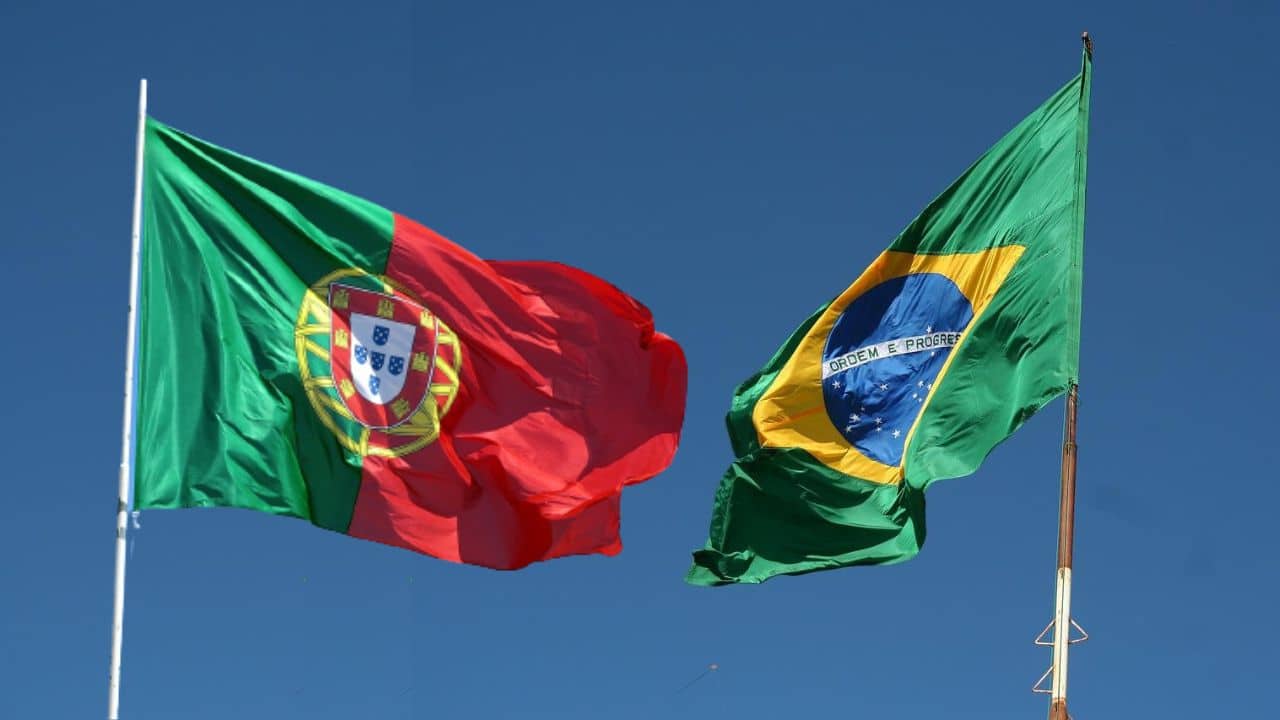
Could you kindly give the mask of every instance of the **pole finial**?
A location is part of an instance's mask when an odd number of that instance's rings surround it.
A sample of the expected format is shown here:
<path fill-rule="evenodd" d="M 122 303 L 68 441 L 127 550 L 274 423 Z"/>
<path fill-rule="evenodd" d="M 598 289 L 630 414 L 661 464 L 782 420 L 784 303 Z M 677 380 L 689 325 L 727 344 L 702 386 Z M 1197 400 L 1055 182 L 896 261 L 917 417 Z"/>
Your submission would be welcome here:
<path fill-rule="evenodd" d="M 1087 54 L 1091 58 L 1093 54 L 1093 41 L 1088 32 L 1089 31 L 1083 31 L 1081 35 L 1081 39 Z"/>

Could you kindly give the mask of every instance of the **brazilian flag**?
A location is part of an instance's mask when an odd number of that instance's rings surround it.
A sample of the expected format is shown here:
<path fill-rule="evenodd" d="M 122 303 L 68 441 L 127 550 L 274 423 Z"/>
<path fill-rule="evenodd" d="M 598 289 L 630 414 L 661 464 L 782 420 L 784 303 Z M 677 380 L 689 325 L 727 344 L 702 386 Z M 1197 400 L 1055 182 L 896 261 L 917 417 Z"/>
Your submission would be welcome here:
<path fill-rule="evenodd" d="M 1078 377 L 1082 250 L 1091 59 L 1085 53 L 1081 72 L 991 148 L 930 204 L 848 288 L 805 320 L 760 371 L 737 387 L 726 421 L 736 458 L 718 486 L 706 548 L 696 551 L 687 581 L 696 585 L 761 582 L 771 577 L 854 565 L 894 563 L 914 557 L 925 539 L 924 490 L 935 480 L 971 474 L 991 450 L 1038 410 L 1076 383 Z"/>

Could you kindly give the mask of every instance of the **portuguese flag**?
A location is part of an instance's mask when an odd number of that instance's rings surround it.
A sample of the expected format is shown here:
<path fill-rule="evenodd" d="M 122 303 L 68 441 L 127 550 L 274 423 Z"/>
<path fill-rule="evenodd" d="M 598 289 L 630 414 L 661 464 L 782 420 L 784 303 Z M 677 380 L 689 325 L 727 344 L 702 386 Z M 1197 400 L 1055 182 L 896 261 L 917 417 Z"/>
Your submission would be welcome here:
<path fill-rule="evenodd" d="M 771 577 L 853 565 L 891 563 L 913 558 L 925 540 L 924 491 L 933 481 L 973 473 L 989 452 L 1033 414 L 1077 382 L 1090 61 L 1086 53 L 1081 72 L 1005 136 L 932 202 L 848 288 L 807 318 L 761 370 L 738 387 L 726 421 L 736 457 L 718 487 L 706 548 L 696 551 L 687 581 L 700 585 L 763 581 Z"/>
<path fill-rule="evenodd" d="M 552 263 L 484 261 L 418 223 L 349 194 L 234 153 L 148 119 L 146 128 L 135 478 L 136 509 L 229 506 L 306 519 L 320 527 L 452 560 L 508 570 L 565 554 L 619 553 L 620 492 L 625 485 L 648 479 L 668 466 L 677 447 L 685 403 L 687 369 L 680 346 L 656 330 L 648 309 L 613 286 L 578 269 Z"/>

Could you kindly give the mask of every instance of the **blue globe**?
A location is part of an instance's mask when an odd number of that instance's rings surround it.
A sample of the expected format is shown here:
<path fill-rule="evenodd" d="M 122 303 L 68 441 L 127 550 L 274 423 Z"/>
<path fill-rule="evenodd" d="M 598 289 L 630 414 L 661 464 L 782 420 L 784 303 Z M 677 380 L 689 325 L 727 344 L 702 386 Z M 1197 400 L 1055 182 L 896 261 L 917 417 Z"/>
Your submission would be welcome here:
<path fill-rule="evenodd" d="M 972 305 L 951 279 L 937 273 L 917 273 L 888 280 L 859 296 L 844 309 L 827 338 L 823 354 L 823 394 L 827 415 L 846 440 L 865 456 L 893 467 L 901 463 L 907 434 L 921 412 L 926 397 L 960 334 L 973 317 Z"/>

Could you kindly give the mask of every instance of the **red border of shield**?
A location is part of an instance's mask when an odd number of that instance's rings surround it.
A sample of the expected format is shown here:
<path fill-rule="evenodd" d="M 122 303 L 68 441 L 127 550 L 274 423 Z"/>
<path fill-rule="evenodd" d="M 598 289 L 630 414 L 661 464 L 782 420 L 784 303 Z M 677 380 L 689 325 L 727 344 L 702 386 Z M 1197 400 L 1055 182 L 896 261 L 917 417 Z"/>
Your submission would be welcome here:
<path fill-rule="evenodd" d="M 435 367 L 438 321 L 435 316 L 416 302 L 404 296 L 387 294 L 338 283 L 330 284 L 328 303 L 331 310 L 330 353 L 331 375 L 339 398 L 359 423 L 373 429 L 390 428 L 407 421 L 421 405 L 427 396 Z M 350 316 L 352 312 L 378 317 L 416 326 L 411 356 L 406 360 L 406 380 L 401 392 L 390 402 L 380 405 L 368 401 L 355 390 L 350 365 Z"/>

